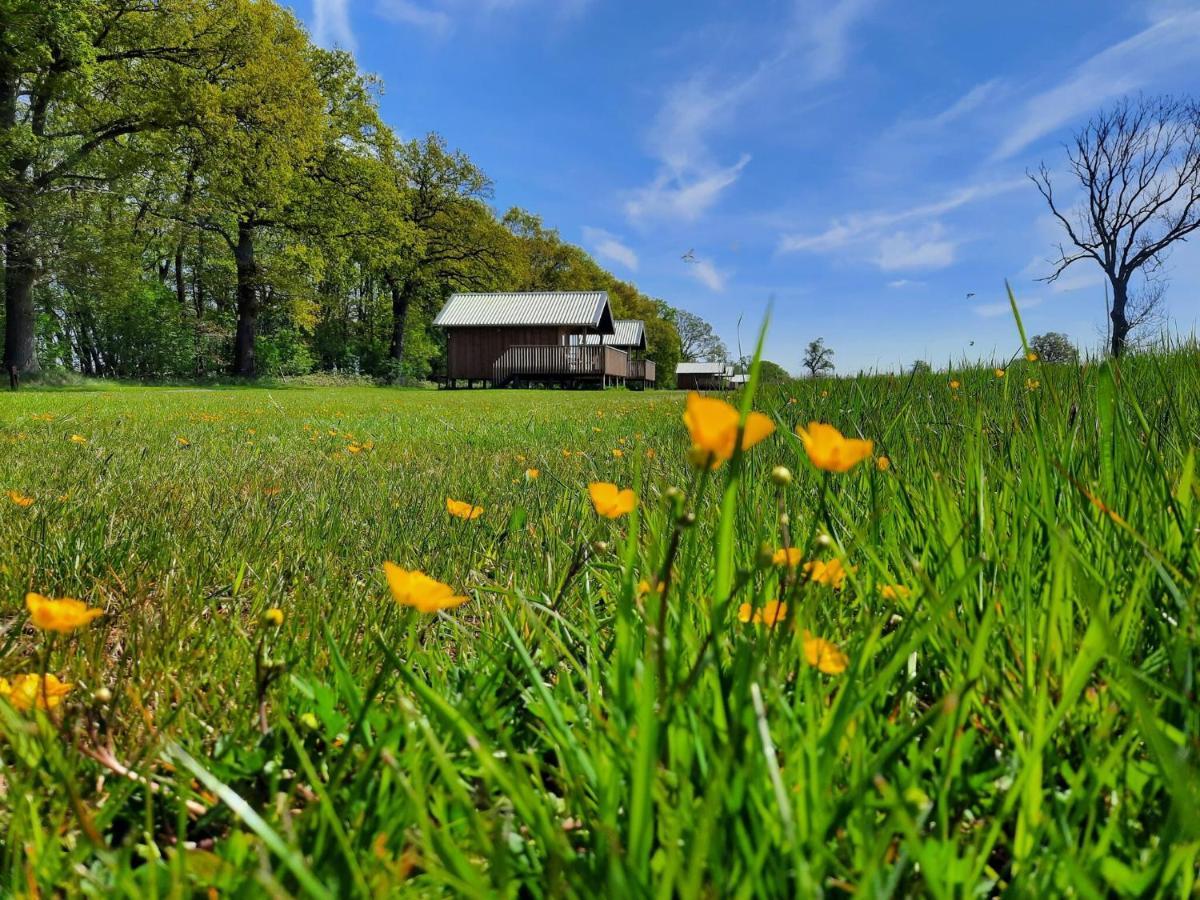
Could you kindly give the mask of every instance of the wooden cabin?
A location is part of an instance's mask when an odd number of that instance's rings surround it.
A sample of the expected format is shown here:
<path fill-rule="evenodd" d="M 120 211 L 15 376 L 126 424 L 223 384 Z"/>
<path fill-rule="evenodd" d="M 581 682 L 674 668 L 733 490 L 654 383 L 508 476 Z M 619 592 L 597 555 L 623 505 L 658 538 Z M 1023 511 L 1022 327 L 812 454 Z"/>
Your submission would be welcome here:
<path fill-rule="evenodd" d="M 586 292 L 554 292 L 453 294 L 432 324 L 445 330 L 447 341 L 447 368 L 442 380 L 446 386 L 521 386 L 601 387 L 625 383 L 629 376 L 629 355 L 624 349 L 601 342 L 602 338 L 614 335 L 615 329 L 607 291 Z"/>
<path fill-rule="evenodd" d="M 587 335 L 583 341 L 588 346 L 596 344 L 614 347 L 625 352 L 628 358 L 627 385 L 635 389 L 643 389 L 653 387 L 656 382 L 656 366 L 654 361 L 646 358 L 647 342 L 645 325 L 642 320 L 614 320 L 614 332 L 610 335 Z"/>
<path fill-rule="evenodd" d="M 682 390 L 708 391 L 713 390 L 729 390 L 732 373 L 727 364 L 719 362 L 680 362 L 676 369 L 676 387 Z"/>

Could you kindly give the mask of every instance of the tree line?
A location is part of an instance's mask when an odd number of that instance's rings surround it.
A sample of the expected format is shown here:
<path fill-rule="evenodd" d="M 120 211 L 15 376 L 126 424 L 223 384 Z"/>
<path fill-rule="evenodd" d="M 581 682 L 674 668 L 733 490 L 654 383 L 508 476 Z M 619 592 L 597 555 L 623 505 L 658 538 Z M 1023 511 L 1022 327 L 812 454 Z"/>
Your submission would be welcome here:
<path fill-rule="evenodd" d="M 359 71 L 351 55 L 315 46 L 293 14 L 272 0 L 0 0 L 0 216 L 4 245 L 4 365 L 13 376 L 63 366 L 93 376 L 188 377 L 228 372 L 244 377 L 335 369 L 390 379 L 427 377 L 445 353 L 431 320 L 451 291 L 608 290 L 616 316 L 645 320 L 650 355 L 669 378 L 682 351 L 676 321 L 694 328 L 694 318 L 616 278 L 532 213 L 516 207 L 500 215 L 491 208 L 492 182 L 470 159 L 435 135 L 403 141 L 379 117 L 379 82 Z"/>

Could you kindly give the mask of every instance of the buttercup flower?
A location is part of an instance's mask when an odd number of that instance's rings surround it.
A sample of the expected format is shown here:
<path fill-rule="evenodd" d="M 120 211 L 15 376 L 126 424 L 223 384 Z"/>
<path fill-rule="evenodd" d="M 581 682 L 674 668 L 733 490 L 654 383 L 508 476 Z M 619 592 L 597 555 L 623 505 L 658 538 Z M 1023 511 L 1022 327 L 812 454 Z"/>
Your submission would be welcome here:
<path fill-rule="evenodd" d="M 612 451 L 614 458 L 622 458 L 624 455 L 624 451 L 618 448 L 614 448 Z"/>
<path fill-rule="evenodd" d="M 803 649 L 807 663 L 825 674 L 837 675 L 843 673 L 848 665 L 848 657 L 832 643 L 822 638 L 816 637 L 806 630 L 803 634 Z"/>
<path fill-rule="evenodd" d="M 827 561 L 814 560 L 804 564 L 803 570 L 808 577 L 809 581 L 827 585 L 837 589 L 841 589 L 847 574 L 847 570 L 843 565 L 840 559 L 835 559 Z"/>
<path fill-rule="evenodd" d="M 776 600 L 772 600 L 765 603 L 761 609 L 754 610 L 749 603 L 741 604 L 738 611 L 738 620 L 744 623 L 765 624 L 769 627 L 773 627 L 784 619 L 787 613 L 787 604 Z"/>
<path fill-rule="evenodd" d="M 596 512 L 602 516 L 609 518 L 617 518 L 630 512 L 637 506 L 637 497 L 632 489 L 621 490 L 615 484 L 609 483 L 594 482 L 589 484 L 589 494 Z"/>
<path fill-rule="evenodd" d="M 906 599 L 910 597 L 912 593 L 911 589 L 904 585 L 897 584 L 893 585 L 884 585 L 881 589 L 881 596 L 885 599 Z"/>
<path fill-rule="evenodd" d="M 16 710 L 25 711 L 35 707 L 42 710 L 53 709 L 59 705 L 63 697 L 73 688 L 72 684 L 60 681 L 54 674 L 48 674 L 44 677 L 33 673 L 14 675 L 11 680 L 0 677 L 0 698 L 7 700 Z"/>
<path fill-rule="evenodd" d="M 797 426 L 796 430 L 804 446 L 810 460 L 817 468 L 830 472 L 844 473 L 871 455 L 873 451 L 873 441 L 847 438 L 832 425 L 816 422 L 810 422 L 807 429 Z"/>
<path fill-rule="evenodd" d="M 40 629 L 64 634 L 85 626 L 104 613 L 102 609 L 88 607 L 81 601 L 69 598 L 53 599 L 31 592 L 26 595 L 26 604 L 32 623 Z"/>
<path fill-rule="evenodd" d="M 958 390 L 962 384 L 957 380 L 951 380 L 949 383 L 949 387 L 953 390 Z"/>
<path fill-rule="evenodd" d="M 799 565 L 802 558 L 802 554 L 800 549 L 795 547 L 781 548 L 775 551 L 772 558 L 773 564 L 779 566 L 787 565 L 789 567 L 794 568 Z"/>
<path fill-rule="evenodd" d="M 263 618 L 264 622 L 277 628 L 282 626 L 285 618 L 283 611 L 278 608 L 270 608 L 264 613 Z"/>
<path fill-rule="evenodd" d="M 35 502 L 33 498 L 26 495 L 16 490 L 8 490 L 7 495 L 11 502 L 19 507 L 26 508 L 30 506 Z"/>
<path fill-rule="evenodd" d="M 876 458 L 876 466 L 879 471 L 889 471 L 891 464 L 890 459 L 886 455 Z"/>
<path fill-rule="evenodd" d="M 1001 379 L 1005 377 L 1005 370 L 1001 368 L 995 368 L 994 373 L 996 378 Z"/>
<path fill-rule="evenodd" d="M 417 570 L 406 570 L 389 561 L 384 563 L 385 575 L 392 595 L 396 602 L 402 605 L 412 607 L 423 613 L 433 613 L 443 610 L 455 608 L 467 602 L 469 597 L 455 594 L 452 587 L 436 580 Z"/>
<path fill-rule="evenodd" d="M 472 520 L 477 518 L 483 514 L 484 510 L 482 507 L 449 498 L 446 498 L 446 508 L 448 513 L 456 517 L 466 520 Z"/>
<path fill-rule="evenodd" d="M 527 480 L 535 480 L 540 477 L 540 470 L 535 468 L 530 468 L 525 471 L 525 476 Z"/>
<path fill-rule="evenodd" d="M 703 397 L 693 391 L 687 398 L 687 406 L 683 419 L 690 433 L 692 446 L 689 456 L 695 465 L 716 468 L 733 456 L 736 444 L 740 414 L 733 406 L 720 399 Z M 741 450 L 746 451 L 773 433 L 775 426 L 769 417 L 757 412 L 751 412 L 747 417 L 741 443 Z"/>
<path fill-rule="evenodd" d="M 77 444 L 84 444 L 88 443 L 88 439 L 78 434 L 71 434 L 70 441 Z"/>

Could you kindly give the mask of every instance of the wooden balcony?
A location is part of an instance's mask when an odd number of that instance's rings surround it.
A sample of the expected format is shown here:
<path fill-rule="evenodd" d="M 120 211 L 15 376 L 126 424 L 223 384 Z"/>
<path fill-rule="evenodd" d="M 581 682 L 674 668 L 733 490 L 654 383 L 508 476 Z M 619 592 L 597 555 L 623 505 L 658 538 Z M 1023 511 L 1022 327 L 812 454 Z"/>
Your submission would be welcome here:
<path fill-rule="evenodd" d="M 630 364 L 627 352 L 607 346 L 573 345 L 515 345 L 507 348 L 493 365 L 493 385 L 500 387 L 515 381 L 572 383 L 593 382 L 601 386 L 624 381 L 628 376 Z"/>
<path fill-rule="evenodd" d="M 629 364 L 628 378 L 632 381 L 640 381 L 649 384 L 654 384 L 656 381 L 656 365 L 653 360 L 639 359 L 630 359 Z"/>

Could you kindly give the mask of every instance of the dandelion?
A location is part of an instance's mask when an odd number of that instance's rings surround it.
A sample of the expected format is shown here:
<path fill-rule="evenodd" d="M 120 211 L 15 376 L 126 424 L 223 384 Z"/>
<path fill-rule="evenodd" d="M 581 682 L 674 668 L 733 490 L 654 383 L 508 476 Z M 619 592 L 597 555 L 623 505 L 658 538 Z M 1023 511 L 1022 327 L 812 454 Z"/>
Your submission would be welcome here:
<path fill-rule="evenodd" d="M 82 435 L 76 434 L 72 434 L 69 439 L 72 442 L 81 445 L 88 443 L 88 439 Z"/>
<path fill-rule="evenodd" d="M 453 609 L 469 601 L 468 597 L 455 594 L 452 587 L 436 580 L 417 570 L 406 570 L 389 561 L 384 563 L 384 569 L 389 588 L 395 601 L 401 605 L 412 607 L 423 613 L 434 613 L 442 610 Z"/>
<path fill-rule="evenodd" d="M 1005 370 L 1001 368 L 996 368 L 994 371 L 995 377 L 998 379 L 1003 379 L 1006 374 Z"/>
<path fill-rule="evenodd" d="M 526 479 L 530 481 L 538 479 L 540 476 L 540 470 L 536 468 L 530 468 L 525 470 L 525 475 Z"/>
<path fill-rule="evenodd" d="M 788 548 L 781 548 L 775 551 L 772 557 L 772 563 L 777 566 L 782 566 L 786 565 L 790 568 L 795 568 L 800 564 L 802 557 L 801 549 L 794 547 Z"/>
<path fill-rule="evenodd" d="M 483 507 L 470 504 L 466 502 L 455 500 L 450 498 L 446 498 L 446 508 L 448 513 L 453 516 L 466 520 L 473 520 L 482 515 L 484 511 Z"/>
<path fill-rule="evenodd" d="M 786 617 L 788 608 L 786 603 L 774 599 L 764 604 L 762 608 L 758 610 L 753 609 L 750 603 L 744 603 L 739 606 L 738 615 L 739 621 L 744 623 L 765 624 L 772 628 Z"/>
<path fill-rule="evenodd" d="M 10 490 L 6 493 L 10 501 L 19 507 L 26 508 L 34 504 L 35 500 L 31 497 L 24 494 L 17 490 Z"/>
<path fill-rule="evenodd" d="M 953 390 L 957 390 L 961 387 L 961 383 L 957 380 L 951 380 L 949 383 L 949 387 Z"/>
<path fill-rule="evenodd" d="M 876 460 L 876 467 L 878 471 L 885 472 L 889 470 L 891 466 L 890 458 L 885 455 L 881 455 Z"/>
<path fill-rule="evenodd" d="M 798 426 L 796 430 L 812 463 L 818 468 L 830 472 L 844 473 L 872 454 L 874 444 L 869 440 L 847 438 L 832 425 L 816 422 L 810 422 L 807 430 Z"/>
<path fill-rule="evenodd" d="M 828 561 L 814 560 L 804 564 L 803 570 L 811 582 L 828 585 L 836 589 L 841 589 L 848 571 L 843 565 L 840 559 L 836 558 Z"/>
<path fill-rule="evenodd" d="M 689 456 L 694 464 L 715 469 L 733 456 L 737 439 L 740 415 L 734 407 L 721 399 L 702 397 L 693 391 L 687 398 L 687 408 L 683 418 L 691 436 L 692 446 Z M 741 450 L 746 451 L 773 433 L 775 426 L 771 419 L 759 412 L 750 412 L 747 418 L 741 440 Z"/>
<path fill-rule="evenodd" d="M 885 599 L 894 600 L 911 598 L 912 593 L 911 589 L 906 586 L 898 584 L 889 584 L 881 587 L 881 596 Z"/>
<path fill-rule="evenodd" d="M 637 506 L 637 497 L 632 489 L 620 489 L 613 483 L 594 482 L 589 484 L 589 494 L 594 507 L 597 513 L 607 518 L 618 518 L 631 512 Z"/>
<path fill-rule="evenodd" d="M 803 648 L 806 662 L 825 674 L 835 675 L 843 673 L 848 665 L 848 658 L 838 647 L 829 641 L 822 638 L 816 637 L 806 630 L 803 634 Z"/>
<path fill-rule="evenodd" d="M 69 598 L 53 599 L 31 592 L 26 595 L 26 606 L 33 624 L 39 629 L 61 633 L 67 633 L 87 625 L 94 619 L 103 614 L 103 610 L 96 608 L 89 608 L 81 601 Z"/>
<path fill-rule="evenodd" d="M 60 704 L 64 696 L 72 690 L 73 684 L 60 681 L 57 676 L 50 674 L 43 676 L 32 673 L 14 675 L 11 680 L 0 677 L 0 697 L 8 701 L 10 705 L 19 711 L 26 711 L 35 707 L 41 710 L 52 710 Z"/>

